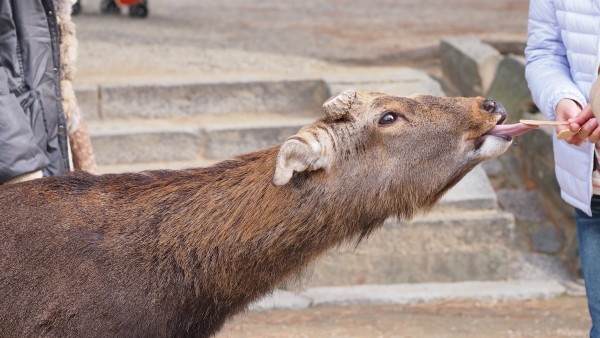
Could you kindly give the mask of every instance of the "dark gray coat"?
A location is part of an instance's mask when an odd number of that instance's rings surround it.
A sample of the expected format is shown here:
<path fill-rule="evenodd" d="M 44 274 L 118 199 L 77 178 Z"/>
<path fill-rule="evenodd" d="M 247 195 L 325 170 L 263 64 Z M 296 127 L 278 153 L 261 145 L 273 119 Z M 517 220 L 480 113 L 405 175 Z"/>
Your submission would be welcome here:
<path fill-rule="evenodd" d="M 59 35 L 55 11 L 52 0 L 0 0 L 0 183 L 25 173 L 42 169 L 45 176 L 54 176 L 63 174 L 69 167 L 66 123 L 61 101 Z"/>

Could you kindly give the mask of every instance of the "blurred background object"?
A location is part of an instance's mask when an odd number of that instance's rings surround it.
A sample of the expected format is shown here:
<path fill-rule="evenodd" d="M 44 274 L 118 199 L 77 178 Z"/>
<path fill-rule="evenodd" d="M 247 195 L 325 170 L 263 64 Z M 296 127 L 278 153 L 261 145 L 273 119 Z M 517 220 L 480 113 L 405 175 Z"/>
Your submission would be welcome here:
<path fill-rule="evenodd" d="M 130 16 L 135 17 L 144 18 L 148 16 L 148 5 L 146 0 L 101 0 L 100 5 L 100 12 L 104 14 L 120 14 L 123 7 L 128 7 Z M 82 7 L 81 0 L 79 0 L 72 6 L 72 15 L 77 15 L 81 13 Z"/>

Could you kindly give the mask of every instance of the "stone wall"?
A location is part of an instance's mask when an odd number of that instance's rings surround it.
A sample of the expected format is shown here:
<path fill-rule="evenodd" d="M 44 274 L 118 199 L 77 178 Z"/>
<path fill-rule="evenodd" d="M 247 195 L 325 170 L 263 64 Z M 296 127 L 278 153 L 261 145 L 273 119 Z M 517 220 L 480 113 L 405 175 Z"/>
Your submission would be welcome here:
<path fill-rule="evenodd" d="M 555 177 L 552 144 L 553 132 L 551 128 L 541 128 L 516 138 L 513 147 L 498 159 L 486 162 L 484 166 L 497 192 L 499 205 L 515 215 L 518 231 L 522 236 L 525 249 L 537 254 L 558 257 L 566 261 L 573 275 L 579 275 L 579 265 L 573 208 L 563 201 Z M 440 44 L 440 54 L 443 76 L 442 81 L 448 92 L 455 95 L 470 96 L 483 96 L 499 100 L 506 107 L 509 114 L 507 123 L 514 123 L 523 118 L 530 119 L 545 119 L 532 101 L 525 77 L 524 41 L 481 41 L 472 37 L 450 37 L 442 40 Z"/>

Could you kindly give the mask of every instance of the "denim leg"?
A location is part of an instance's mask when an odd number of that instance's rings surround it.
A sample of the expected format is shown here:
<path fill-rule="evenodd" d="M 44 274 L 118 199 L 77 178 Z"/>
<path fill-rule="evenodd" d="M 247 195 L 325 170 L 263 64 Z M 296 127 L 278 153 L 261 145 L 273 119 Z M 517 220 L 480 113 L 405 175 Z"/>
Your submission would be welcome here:
<path fill-rule="evenodd" d="M 592 327 L 590 331 L 590 337 L 595 338 L 600 338 L 600 197 L 594 196 L 592 200 L 592 217 L 588 216 L 580 210 L 576 209 L 576 218 L 580 257 L 586 289 L 589 310 L 592 321 Z"/>

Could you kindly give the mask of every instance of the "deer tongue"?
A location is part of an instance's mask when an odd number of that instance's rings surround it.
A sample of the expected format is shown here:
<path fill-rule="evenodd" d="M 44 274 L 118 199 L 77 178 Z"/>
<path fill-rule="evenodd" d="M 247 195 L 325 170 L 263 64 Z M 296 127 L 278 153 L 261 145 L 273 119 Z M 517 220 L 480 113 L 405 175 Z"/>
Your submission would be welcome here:
<path fill-rule="evenodd" d="M 517 123 L 515 124 L 501 125 L 497 125 L 488 132 L 488 134 L 495 134 L 507 136 L 511 137 L 521 135 L 532 129 L 536 129 L 538 126 L 521 123 Z"/>

